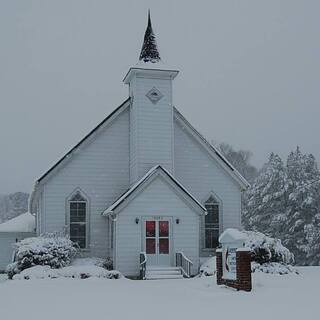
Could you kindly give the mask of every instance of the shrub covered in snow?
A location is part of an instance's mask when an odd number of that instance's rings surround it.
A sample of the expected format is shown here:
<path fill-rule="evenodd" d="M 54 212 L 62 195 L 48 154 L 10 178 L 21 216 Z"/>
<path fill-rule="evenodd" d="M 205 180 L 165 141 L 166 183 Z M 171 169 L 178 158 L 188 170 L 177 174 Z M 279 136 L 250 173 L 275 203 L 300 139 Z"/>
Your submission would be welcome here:
<path fill-rule="evenodd" d="M 92 265 L 85 265 L 69 266 L 58 269 L 53 269 L 49 266 L 35 266 L 24 270 L 19 274 L 14 275 L 12 280 L 20 280 L 43 279 L 70 278 L 75 279 L 85 279 L 93 277 L 95 278 L 116 279 L 120 279 L 122 276 L 120 272 L 116 271 L 109 271 L 104 269 L 104 268 Z"/>
<path fill-rule="evenodd" d="M 281 274 L 298 273 L 296 269 L 289 265 L 294 262 L 294 255 L 285 247 L 284 247 L 279 239 L 272 238 L 265 235 L 263 233 L 250 231 L 242 231 L 245 236 L 245 246 L 251 249 L 252 260 L 251 269 L 252 267 L 252 272 L 259 271 L 272 274 Z M 211 257 L 202 264 L 200 268 L 200 275 L 209 276 L 214 275 L 216 270 L 216 261 L 215 257 Z"/>
<path fill-rule="evenodd" d="M 294 262 L 294 256 L 287 248 L 282 245 L 281 240 L 274 238 L 269 237 L 260 232 L 248 231 L 243 231 L 246 236 L 245 246 L 250 248 L 252 252 L 252 261 L 256 262 L 260 264 L 275 262 L 284 264 L 286 265 Z"/>
<path fill-rule="evenodd" d="M 89 265 L 101 267 L 107 270 L 113 270 L 113 262 L 112 258 L 108 257 L 106 259 L 94 257 L 89 257 L 91 258 L 79 258 L 75 259 L 72 263 L 73 266 L 83 266 L 83 265 L 87 266 Z"/>
<path fill-rule="evenodd" d="M 113 270 L 113 261 L 111 257 L 107 257 L 104 261 L 103 260 L 102 267 L 106 269 L 107 270 Z"/>
<path fill-rule="evenodd" d="M 52 268 L 61 268 L 69 265 L 77 253 L 77 249 L 71 240 L 63 236 L 56 234 L 46 234 L 46 235 L 38 237 L 27 238 L 20 241 L 15 244 L 15 262 L 11 264 L 7 267 L 7 272 L 10 279 L 16 274 L 28 268 L 35 266 L 48 266 Z"/>
<path fill-rule="evenodd" d="M 252 272 L 260 271 L 261 272 L 272 274 L 276 274 L 283 275 L 292 273 L 299 274 L 298 270 L 292 266 L 290 265 L 286 265 L 282 263 L 273 262 L 261 264 L 254 262 L 252 262 L 251 266 Z"/>

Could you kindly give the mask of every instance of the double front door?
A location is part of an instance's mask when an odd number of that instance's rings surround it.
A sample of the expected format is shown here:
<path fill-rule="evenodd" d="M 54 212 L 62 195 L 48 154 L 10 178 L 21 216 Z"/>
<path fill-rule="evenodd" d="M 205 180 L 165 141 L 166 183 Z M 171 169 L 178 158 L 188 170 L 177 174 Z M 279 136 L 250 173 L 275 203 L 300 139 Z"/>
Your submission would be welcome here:
<path fill-rule="evenodd" d="M 144 220 L 143 228 L 144 226 L 144 250 L 146 253 L 148 258 L 147 263 L 150 266 L 170 266 L 171 262 L 171 223 L 171 217 L 147 217 Z"/>

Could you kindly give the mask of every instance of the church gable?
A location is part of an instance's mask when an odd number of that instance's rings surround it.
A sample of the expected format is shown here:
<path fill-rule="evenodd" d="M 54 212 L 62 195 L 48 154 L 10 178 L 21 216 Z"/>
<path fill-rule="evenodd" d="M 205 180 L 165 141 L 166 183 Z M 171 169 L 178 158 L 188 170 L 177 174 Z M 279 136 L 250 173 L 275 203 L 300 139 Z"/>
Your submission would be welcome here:
<path fill-rule="evenodd" d="M 130 103 L 130 99 L 127 99 L 117 108 L 110 114 L 100 123 L 81 140 L 57 162 L 46 172 L 36 181 L 36 185 L 46 180 L 57 171 L 63 167 L 71 160 L 73 155 L 77 154 L 81 150 L 82 150 L 92 143 L 97 137 L 105 132 L 105 129 L 115 121 L 121 115 L 123 111 L 128 110 Z M 129 127 L 129 122 L 128 125 Z"/>
<path fill-rule="evenodd" d="M 105 125 L 99 129 L 74 150 L 51 174 L 45 182 L 46 184 L 53 183 L 60 179 L 78 181 L 83 183 L 84 177 L 88 177 L 92 181 L 101 179 L 102 176 L 107 179 L 111 179 L 110 175 L 116 174 L 118 168 L 122 170 L 128 166 L 129 132 L 129 110 L 123 110 L 113 121 Z"/>
<path fill-rule="evenodd" d="M 200 214 L 204 214 L 206 210 L 200 202 L 190 193 L 186 190 L 184 186 L 180 183 L 165 169 L 158 165 L 149 170 L 141 179 L 134 184 L 109 207 L 104 210 L 102 214 L 106 216 L 110 215 L 113 216 L 118 213 L 126 206 L 136 197 L 145 190 L 156 181 L 160 179 L 165 186 L 166 189 L 168 189 L 167 194 L 169 195 L 167 201 L 175 195 L 179 198 L 184 202 L 189 204 L 194 210 Z M 161 198 L 161 193 L 156 193 L 151 196 L 152 200 L 153 199 Z"/>
<path fill-rule="evenodd" d="M 88 215 L 91 225 L 94 230 L 90 230 L 91 243 L 97 241 L 96 248 L 105 244 L 104 236 L 106 225 L 105 219 L 100 216 L 102 210 L 128 188 L 129 183 L 129 101 L 128 100 L 106 119 L 86 137 L 39 180 L 32 195 L 31 206 L 40 210 L 39 233 L 48 232 L 61 231 L 64 229 L 68 215 L 67 206 L 67 196 L 79 187 L 88 197 L 88 205 L 89 211 Z"/>
<path fill-rule="evenodd" d="M 228 176 L 239 186 L 241 190 L 245 190 L 249 187 L 249 183 L 246 180 L 217 149 L 210 144 L 182 115 L 175 107 L 174 109 L 174 114 L 175 122 L 174 120 L 175 144 L 175 148 L 177 147 L 179 150 L 179 145 L 181 144 L 180 137 L 181 130 L 188 135 L 187 140 L 191 139 L 194 145 L 195 144 L 208 156 L 212 159 L 212 163 L 225 173 Z M 177 157 L 177 153 L 175 149 L 175 159 Z M 188 155 L 192 158 L 192 154 Z"/>
<path fill-rule="evenodd" d="M 208 201 L 210 195 L 213 195 L 215 200 L 219 203 L 218 217 L 219 216 L 217 229 L 221 232 L 227 227 L 241 228 L 241 191 L 245 189 L 245 184 L 240 184 L 237 180 L 221 162 L 205 147 L 203 143 L 196 139 L 188 124 L 179 121 L 175 121 L 174 126 L 174 135 L 175 145 L 174 149 L 175 159 L 175 177 L 182 182 L 203 205 Z M 201 237 L 200 241 L 201 247 L 201 256 L 208 256 L 210 249 L 206 248 L 205 229 L 205 220 L 203 219 L 201 223 Z"/>

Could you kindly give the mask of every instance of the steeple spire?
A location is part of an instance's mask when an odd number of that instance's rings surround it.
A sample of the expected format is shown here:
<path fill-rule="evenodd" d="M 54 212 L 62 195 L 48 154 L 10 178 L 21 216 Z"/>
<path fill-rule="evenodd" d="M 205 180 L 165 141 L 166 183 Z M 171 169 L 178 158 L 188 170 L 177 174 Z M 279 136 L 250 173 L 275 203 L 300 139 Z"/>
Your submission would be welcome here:
<path fill-rule="evenodd" d="M 147 62 L 156 63 L 160 61 L 161 59 L 158 50 L 154 33 L 152 27 L 150 15 L 150 9 L 148 12 L 148 24 L 145 33 L 144 40 L 140 55 L 139 60 L 144 62 L 147 63 Z"/>

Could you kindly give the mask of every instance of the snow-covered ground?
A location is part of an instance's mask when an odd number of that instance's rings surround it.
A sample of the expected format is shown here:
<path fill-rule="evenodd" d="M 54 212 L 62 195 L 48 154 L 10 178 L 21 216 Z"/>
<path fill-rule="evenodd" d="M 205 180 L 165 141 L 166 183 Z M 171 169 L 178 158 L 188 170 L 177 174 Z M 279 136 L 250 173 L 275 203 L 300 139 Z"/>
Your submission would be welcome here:
<path fill-rule="evenodd" d="M 320 267 L 299 268 L 300 275 L 293 274 L 280 276 L 257 272 L 253 274 L 254 289 L 251 293 L 240 292 L 224 287 L 220 287 L 215 284 L 215 277 L 204 277 L 191 279 L 177 280 L 136 281 L 124 279 L 115 280 L 92 278 L 83 280 L 77 279 L 23 280 L 8 280 L 0 283 L 0 313 L 1 319 L 19 320 L 24 319 L 63 319 L 70 318 L 79 320 L 95 318 L 102 319 L 150 319 L 155 320 L 162 319 L 217 319 L 221 317 L 225 319 L 283 319 L 317 319 L 319 299 Z"/>
<path fill-rule="evenodd" d="M 0 283 L 6 281 L 7 279 L 7 275 L 5 274 L 0 273 Z"/>

